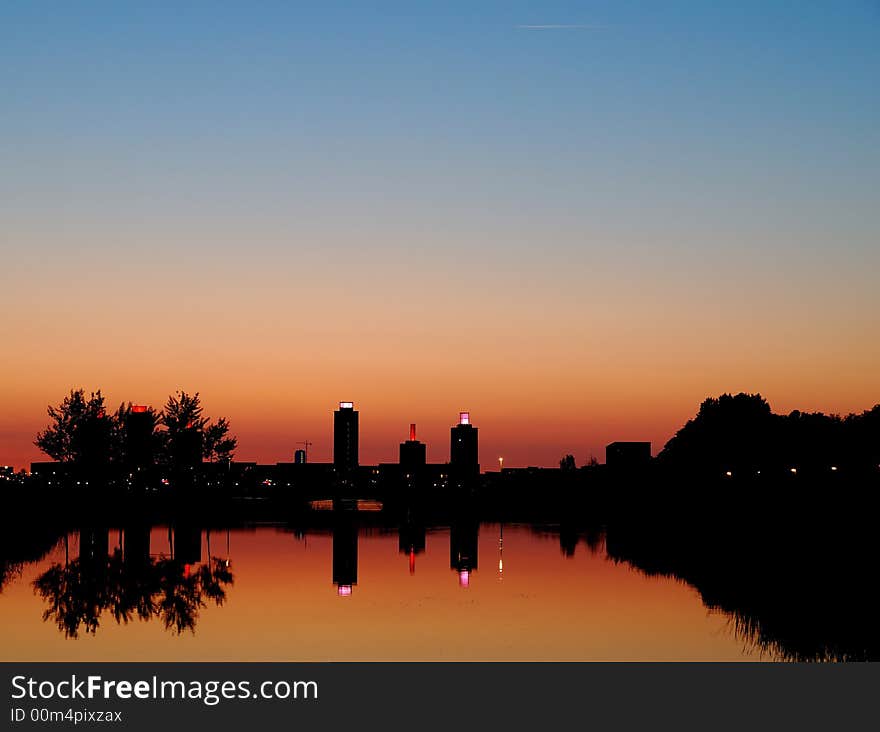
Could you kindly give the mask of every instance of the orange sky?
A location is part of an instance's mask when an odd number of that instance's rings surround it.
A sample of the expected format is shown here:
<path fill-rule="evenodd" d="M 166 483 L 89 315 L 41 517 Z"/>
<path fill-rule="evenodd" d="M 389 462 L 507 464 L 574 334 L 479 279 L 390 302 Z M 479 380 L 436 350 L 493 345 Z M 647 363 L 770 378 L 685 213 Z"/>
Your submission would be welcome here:
<path fill-rule="evenodd" d="M 330 459 L 332 411 L 339 400 L 354 400 L 361 416 L 361 462 L 393 461 L 411 422 L 416 422 L 431 462 L 448 459 L 449 430 L 460 410 L 469 410 L 480 431 L 481 463 L 490 470 L 503 455 L 506 465 L 553 465 L 568 451 L 583 462 L 592 454 L 604 460 L 604 445 L 616 439 L 651 440 L 656 452 L 707 396 L 730 391 L 760 391 L 776 410 L 860 411 L 880 402 L 880 339 L 867 336 L 874 316 L 863 310 L 849 319 L 841 302 L 822 312 L 801 311 L 778 295 L 767 295 L 739 308 L 735 303 L 679 301 L 674 293 L 665 302 L 636 287 L 616 297 L 600 282 L 583 286 L 583 293 L 546 289 L 524 300 L 513 282 L 509 290 L 471 285 L 419 294 L 416 286 L 371 284 L 364 277 L 323 295 L 287 285 L 277 271 L 268 271 L 262 284 L 222 281 L 217 293 L 206 278 L 172 306 L 149 295 L 159 275 L 73 284 L 59 277 L 0 295 L 6 307 L 22 314 L 6 324 L 0 372 L 0 462 L 22 467 L 41 457 L 30 441 L 47 422 L 45 405 L 58 402 L 71 387 L 102 388 L 111 407 L 124 400 L 160 406 L 175 389 L 201 392 L 207 415 L 228 417 L 239 440 L 238 459 L 270 462 L 289 460 L 300 439 L 313 441 L 312 459 Z M 627 301 L 614 309 L 601 301 L 615 302 Z"/>
<path fill-rule="evenodd" d="M 432 462 L 448 458 L 448 430 L 461 410 L 469 410 L 480 429 L 482 465 L 554 465 L 564 453 L 604 458 L 604 445 L 613 440 L 651 440 L 656 452 L 707 396 L 740 391 L 761 392 L 776 410 L 860 411 L 880 402 L 880 325 L 875 277 L 880 253 L 870 247 L 830 261 L 819 248 L 785 251 L 768 243 L 775 233 L 756 234 L 740 249 L 733 233 L 695 230 L 678 241 L 666 230 L 627 237 L 596 224 L 544 230 L 537 224 L 480 226 L 453 221 L 438 230 L 424 230 L 411 216 L 356 226 L 348 222 L 204 221 L 168 216 L 134 226 L 108 211 L 106 221 L 79 221 L 67 231 L 57 223 L 18 222 L 11 232 L 18 246 L 1 273 L 0 310 L 5 313 L 0 364 L 0 461 L 21 467 L 40 457 L 30 441 L 46 422 L 45 409 L 75 387 L 102 388 L 112 405 L 124 400 L 159 405 L 176 389 L 201 392 L 208 415 L 228 417 L 240 441 L 239 460 L 289 461 L 298 440 L 311 440 L 315 459 L 329 459 L 332 411 L 339 400 L 354 400 L 361 414 L 361 458 L 364 463 L 393 460 L 411 422 L 417 423 Z M 700 244 L 707 236 L 717 243 L 710 253 Z M 540 244 L 552 235 L 553 249 Z"/>

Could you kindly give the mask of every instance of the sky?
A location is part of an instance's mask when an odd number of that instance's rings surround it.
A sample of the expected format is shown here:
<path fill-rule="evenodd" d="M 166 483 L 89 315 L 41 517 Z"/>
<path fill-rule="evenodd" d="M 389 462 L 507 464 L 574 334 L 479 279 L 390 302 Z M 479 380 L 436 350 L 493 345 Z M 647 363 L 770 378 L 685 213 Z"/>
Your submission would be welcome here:
<path fill-rule="evenodd" d="M 45 410 L 73 388 L 102 389 L 110 400 L 161 405 L 174 390 L 200 391 L 208 415 L 228 417 L 239 440 L 238 459 L 289 461 L 298 441 L 311 440 L 313 459 L 330 459 L 332 411 L 339 400 L 354 400 L 361 415 L 361 462 L 391 461 L 414 421 L 433 461 L 448 459 L 449 428 L 466 409 L 480 430 L 482 466 L 553 465 L 569 451 L 582 463 L 614 440 L 651 440 L 656 453 L 708 395 L 760 391 L 776 410 L 862 411 L 880 401 L 880 95 L 880 2 L 556 2 L 542 2 L 213 3 L 4 2 L 0 9 L 0 462 L 23 467 L 40 457 L 32 438 L 47 421 Z"/>

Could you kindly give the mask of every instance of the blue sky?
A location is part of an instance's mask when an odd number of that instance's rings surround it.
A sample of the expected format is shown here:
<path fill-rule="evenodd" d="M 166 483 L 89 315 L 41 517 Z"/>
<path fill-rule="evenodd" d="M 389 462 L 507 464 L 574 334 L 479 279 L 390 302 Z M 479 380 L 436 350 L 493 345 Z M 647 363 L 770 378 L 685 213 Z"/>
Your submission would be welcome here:
<path fill-rule="evenodd" d="M 599 209 L 641 206 L 679 208 L 694 200 L 723 217 L 727 205 L 770 206 L 810 217 L 809 203 L 827 205 L 831 214 L 854 224 L 871 209 L 878 176 L 878 72 L 880 12 L 876 3 L 702 3 L 319 3 L 148 3 L 27 3 L 5 3 L 0 18 L 0 80 L 6 93 L 3 114 L 4 192 L 36 193 L 75 181 L 83 196 L 114 193 L 113 175 L 130 170 L 152 193 L 161 183 L 171 202 L 178 199 L 174 184 L 216 187 L 218 195 L 271 196 L 279 180 L 310 177 L 315 188 L 299 192 L 316 200 L 365 187 L 380 168 L 385 187 L 421 208 L 489 192 L 503 210 L 518 208 L 524 199 L 562 217 L 582 208 L 586 192 Z M 529 24 L 587 25 L 591 27 L 527 30 Z M 58 162 L 49 182 L 45 163 Z"/>

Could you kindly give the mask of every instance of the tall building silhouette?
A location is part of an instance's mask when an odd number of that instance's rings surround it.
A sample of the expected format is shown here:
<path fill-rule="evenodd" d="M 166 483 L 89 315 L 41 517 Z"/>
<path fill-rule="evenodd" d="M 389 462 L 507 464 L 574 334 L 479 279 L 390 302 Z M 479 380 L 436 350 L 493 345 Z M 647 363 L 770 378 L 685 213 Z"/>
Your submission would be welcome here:
<path fill-rule="evenodd" d="M 154 416 L 145 405 L 134 405 L 126 416 L 124 437 L 127 460 L 130 468 L 145 468 L 152 464 L 153 460 L 152 442 L 154 427 Z"/>
<path fill-rule="evenodd" d="M 399 463 L 402 470 L 408 474 L 414 474 L 419 472 L 426 466 L 426 445 L 416 439 L 416 425 L 411 423 L 409 439 L 400 444 L 399 457 Z"/>
<path fill-rule="evenodd" d="M 334 412 L 334 441 L 333 462 L 335 467 L 342 472 L 353 471 L 358 465 L 358 413 L 354 408 L 353 402 L 339 402 L 339 409 Z"/>
<path fill-rule="evenodd" d="M 467 478 L 478 477 L 480 470 L 478 451 L 478 429 L 471 424 L 469 412 L 460 412 L 459 417 L 459 423 L 451 428 L 450 463 L 450 473 L 456 478 Z"/>

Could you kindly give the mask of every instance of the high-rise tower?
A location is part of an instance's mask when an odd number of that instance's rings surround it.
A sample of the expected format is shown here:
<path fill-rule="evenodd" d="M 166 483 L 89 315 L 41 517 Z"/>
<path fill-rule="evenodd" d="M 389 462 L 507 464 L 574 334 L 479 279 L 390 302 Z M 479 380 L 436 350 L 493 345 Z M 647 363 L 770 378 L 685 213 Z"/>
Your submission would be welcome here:
<path fill-rule="evenodd" d="M 334 412 L 334 441 L 333 462 L 336 469 L 342 472 L 349 472 L 358 467 L 358 413 L 354 408 L 353 402 L 339 402 L 339 409 Z"/>
<path fill-rule="evenodd" d="M 478 454 L 478 429 L 471 424 L 469 412 L 460 412 L 459 417 L 459 424 L 451 428 L 450 463 L 450 474 L 456 478 L 470 478 L 479 476 L 480 468 Z"/>

